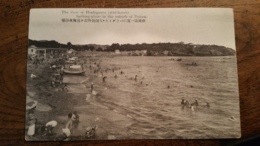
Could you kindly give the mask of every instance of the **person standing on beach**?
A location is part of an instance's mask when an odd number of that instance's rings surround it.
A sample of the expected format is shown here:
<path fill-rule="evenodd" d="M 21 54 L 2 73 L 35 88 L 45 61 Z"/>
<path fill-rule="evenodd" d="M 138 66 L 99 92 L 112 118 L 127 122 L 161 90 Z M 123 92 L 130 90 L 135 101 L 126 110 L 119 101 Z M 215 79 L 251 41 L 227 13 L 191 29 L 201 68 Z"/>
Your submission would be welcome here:
<path fill-rule="evenodd" d="M 105 77 L 107 76 L 103 77 L 102 81 L 105 82 L 105 79 L 108 77 Z"/>
<path fill-rule="evenodd" d="M 75 110 L 73 113 L 75 116 L 75 120 L 73 120 L 73 128 L 76 129 L 78 128 L 79 122 L 79 116 Z"/>
<path fill-rule="evenodd" d="M 33 136 L 35 133 L 36 122 L 37 120 L 34 115 L 34 112 L 33 111 L 29 113 L 28 118 L 28 125 L 29 125 L 27 133 L 28 136 Z"/>
<path fill-rule="evenodd" d="M 67 85 L 68 84 L 64 84 L 61 90 L 62 91 L 68 90 Z"/>
<path fill-rule="evenodd" d="M 73 113 L 69 113 L 68 116 L 68 121 L 65 127 L 65 129 L 69 129 L 71 134 L 73 133 L 73 127 L 74 129 L 73 122 L 76 118 L 74 114 Z"/>

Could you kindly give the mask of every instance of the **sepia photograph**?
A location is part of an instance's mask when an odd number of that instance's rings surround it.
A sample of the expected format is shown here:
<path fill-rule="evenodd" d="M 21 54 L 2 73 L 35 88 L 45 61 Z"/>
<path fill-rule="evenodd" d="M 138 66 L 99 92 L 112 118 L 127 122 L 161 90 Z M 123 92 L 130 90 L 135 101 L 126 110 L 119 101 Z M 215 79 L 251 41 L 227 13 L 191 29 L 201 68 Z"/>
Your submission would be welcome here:
<path fill-rule="evenodd" d="M 241 138 L 238 80 L 233 11 L 234 10 L 227 8 L 134 8 L 130 9 L 122 8 L 105 9 L 99 8 L 80 8 L 76 9 L 30 9 L 29 34 L 27 61 L 26 110 L 25 141 L 64 141 L 97 140 L 150 139 L 218 139 Z"/>

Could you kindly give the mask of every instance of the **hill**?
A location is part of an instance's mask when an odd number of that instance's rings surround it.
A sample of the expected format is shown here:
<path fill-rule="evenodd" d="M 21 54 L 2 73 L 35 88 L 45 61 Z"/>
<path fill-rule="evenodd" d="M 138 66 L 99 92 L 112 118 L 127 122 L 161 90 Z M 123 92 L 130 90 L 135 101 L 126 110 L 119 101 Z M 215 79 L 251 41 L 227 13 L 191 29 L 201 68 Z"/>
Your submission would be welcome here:
<path fill-rule="evenodd" d="M 137 52 L 143 50 L 147 50 L 146 56 L 166 56 L 164 55 L 170 56 L 231 56 L 236 54 L 235 50 L 223 46 L 213 45 L 200 45 L 194 44 L 188 43 L 190 44 L 185 44 L 182 42 L 179 43 L 162 43 L 144 44 L 146 43 L 140 44 L 133 44 L 135 45 L 129 44 L 125 44 L 121 45 L 117 44 L 113 44 L 105 51 L 113 51 L 117 50 L 122 51 L 132 51 Z M 137 53 L 132 53 L 132 54 L 136 55 L 140 55 Z"/>
<path fill-rule="evenodd" d="M 147 43 L 139 44 L 121 44 L 115 43 L 111 45 L 102 45 L 92 44 L 78 45 L 74 45 L 69 42 L 66 44 L 62 44 L 58 42 L 53 40 L 49 41 L 46 40 L 42 41 L 33 40 L 29 40 L 28 44 L 30 45 L 28 46 L 35 45 L 36 47 L 49 48 L 66 48 L 73 49 L 79 51 L 91 50 L 92 51 L 98 51 L 115 52 L 116 50 L 130 52 L 136 52 L 145 50 L 145 55 L 150 56 L 231 56 L 236 54 L 235 50 L 228 48 L 224 46 L 212 45 L 206 45 L 190 44 L 192 43 L 186 44 L 182 42 L 176 43 L 161 43 L 145 44 Z M 127 54 L 134 55 L 142 55 L 144 54 L 136 53 L 129 53 Z"/>

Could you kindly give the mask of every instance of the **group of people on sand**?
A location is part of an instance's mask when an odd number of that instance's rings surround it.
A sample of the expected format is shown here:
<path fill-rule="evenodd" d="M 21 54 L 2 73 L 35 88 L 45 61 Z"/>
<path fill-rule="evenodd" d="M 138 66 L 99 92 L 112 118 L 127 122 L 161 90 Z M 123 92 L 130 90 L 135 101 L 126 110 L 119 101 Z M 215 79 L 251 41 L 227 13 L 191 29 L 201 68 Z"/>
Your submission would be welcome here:
<path fill-rule="evenodd" d="M 55 57 L 56 57 L 54 60 L 54 56 L 51 55 L 47 56 L 38 55 L 31 57 L 33 56 L 29 56 L 28 66 L 29 68 L 33 67 L 32 70 L 28 71 L 28 74 L 30 71 L 30 78 L 36 80 L 40 77 L 39 75 L 34 73 L 36 68 L 41 64 L 45 65 L 49 65 L 49 67 L 52 72 L 52 80 L 49 86 L 50 87 L 57 87 L 61 85 L 62 84 L 63 76 L 63 70 L 62 66 L 64 65 L 65 59 L 66 57 L 62 54 L 56 54 Z"/>
<path fill-rule="evenodd" d="M 51 88 L 57 88 L 59 89 L 57 90 L 62 92 L 68 90 L 68 88 L 66 83 L 63 83 L 64 73 L 63 73 L 65 58 L 58 58 L 60 59 L 56 59 L 54 62 L 50 63 L 50 67 L 52 74 L 51 78 L 51 82 L 49 86 Z"/>
<path fill-rule="evenodd" d="M 75 112 L 68 113 L 67 118 L 68 116 L 66 123 L 63 127 L 60 132 L 59 131 L 59 129 L 55 129 L 59 123 L 55 120 L 45 121 L 37 119 L 35 113 L 36 106 L 38 102 L 37 101 L 33 101 L 30 103 L 26 103 L 28 104 L 28 108 L 26 108 L 26 135 L 27 135 L 29 139 L 34 139 L 34 137 L 41 137 L 42 140 L 46 139 L 53 140 L 57 139 L 66 141 L 70 140 L 73 135 L 73 134 L 78 127 L 80 122 L 79 121 L 79 115 Z M 60 69 L 60 67 L 66 59 L 67 58 L 65 58 L 61 56 L 56 56 L 56 58 L 46 62 L 46 60 L 44 61 L 35 61 L 37 62 L 37 66 L 41 63 L 45 63 L 45 65 L 49 65 L 50 71 L 50 73 L 52 73 L 50 86 L 49 84 L 48 87 L 54 89 L 60 89 L 57 91 L 61 91 L 68 90 L 67 84 L 66 84 L 62 82 L 63 76 L 63 72 L 61 67 Z M 93 126 L 95 127 L 89 127 L 85 129 L 85 138 L 89 138 L 93 136 L 97 127 L 98 126 Z M 37 79 L 37 76 L 33 74 L 33 79 Z M 94 88 L 93 82 L 90 89 L 93 90 Z M 53 131 L 55 131 L 58 133 L 54 133 Z M 31 60 L 34 61 L 35 58 Z M 63 134 L 58 134 L 59 133 L 61 133 Z M 84 137 L 84 135 L 81 136 Z"/>
<path fill-rule="evenodd" d="M 181 102 L 182 108 L 187 107 L 191 109 L 191 111 L 195 111 L 194 110 L 195 105 L 196 107 L 199 106 L 199 103 L 197 99 L 195 99 L 195 101 L 191 103 L 189 103 L 189 101 L 184 99 L 183 98 Z M 208 109 L 210 106 L 211 105 L 207 102 L 206 101 L 206 105 L 202 105 L 202 106 L 206 106 Z"/>
<path fill-rule="evenodd" d="M 51 127 L 48 125 L 52 125 L 52 126 L 54 125 L 49 123 L 49 121 L 46 125 L 46 127 L 44 126 L 40 126 L 40 128 L 39 128 L 40 122 L 39 124 L 38 120 L 35 115 L 35 110 L 38 103 L 37 101 L 31 101 L 26 104 L 26 122 L 27 136 L 30 138 L 34 136 L 36 133 L 37 135 L 36 129 L 38 129 L 39 133 L 43 133 L 45 130 L 49 132 L 45 133 L 48 134 L 52 133 L 52 129 L 48 128 Z M 54 126 L 56 126 L 55 124 Z"/>
<path fill-rule="evenodd" d="M 53 130 L 58 124 L 59 123 L 55 120 L 48 121 L 46 124 L 39 123 L 37 119 L 34 114 L 36 107 L 36 105 L 34 105 L 34 107 L 30 109 L 27 110 L 26 122 L 27 136 L 30 138 L 37 136 L 45 137 L 47 139 L 51 139 L 56 137 L 60 137 L 62 139 L 60 140 L 68 141 L 73 133 L 74 130 L 78 128 L 79 122 L 79 115 L 76 113 L 78 112 L 68 113 L 68 120 L 66 124 L 62 130 L 62 135 L 58 136 L 53 132 Z"/>

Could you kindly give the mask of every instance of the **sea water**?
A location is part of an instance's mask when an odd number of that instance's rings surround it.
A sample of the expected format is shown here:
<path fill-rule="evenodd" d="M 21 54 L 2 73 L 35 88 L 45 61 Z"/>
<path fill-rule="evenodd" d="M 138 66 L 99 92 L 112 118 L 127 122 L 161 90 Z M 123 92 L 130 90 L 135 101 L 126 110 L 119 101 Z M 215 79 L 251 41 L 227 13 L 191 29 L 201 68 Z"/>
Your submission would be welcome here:
<path fill-rule="evenodd" d="M 104 83 L 100 74 L 98 74 L 96 79 L 92 81 L 97 87 L 96 91 L 100 94 L 94 98 L 89 98 L 88 102 L 105 107 L 113 113 L 124 116 L 129 120 L 113 120 L 113 114 L 110 117 L 112 122 L 107 130 L 115 132 L 112 134 L 121 139 L 152 139 L 156 138 L 160 139 L 191 138 L 232 138 L 240 136 L 240 123 L 238 87 L 236 57 L 160 57 L 136 56 L 117 56 L 115 57 L 102 57 L 100 65 L 103 70 L 103 76 L 107 77 Z M 190 104 L 197 99 L 200 106 L 195 106 L 193 111 L 191 108 L 182 106 L 180 101 L 183 99 L 188 100 Z M 105 68 L 112 68 L 114 67 L 118 68 L 114 72 L 111 70 L 104 72 Z M 192 62 L 196 62 L 197 66 L 190 65 Z M 231 115 L 235 117 L 235 120 L 230 120 Z M 208 101 L 210 107 L 205 106 Z M 176 60 L 182 58 L 181 62 Z M 88 76 L 88 71 L 88 70 L 85 75 Z"/>

